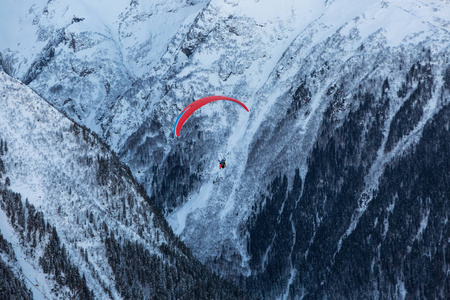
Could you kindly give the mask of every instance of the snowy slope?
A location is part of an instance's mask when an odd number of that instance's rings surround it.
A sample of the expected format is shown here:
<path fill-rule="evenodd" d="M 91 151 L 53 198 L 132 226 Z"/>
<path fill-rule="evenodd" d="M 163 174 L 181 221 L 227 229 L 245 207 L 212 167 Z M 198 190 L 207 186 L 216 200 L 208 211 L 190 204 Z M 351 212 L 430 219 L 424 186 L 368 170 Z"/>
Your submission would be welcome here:
<path fill-rule="evenodd" d="M 83 142 L 82 132 L 74 133 L 74 124 L 22 84 L 9 78 L 6 74 L 1 73 L 1 103 L 2 137 L 8 140 L 9 154 L 3 159 L 11 184 L 11 190 L 19 193 L 40 211 L 44 212 L 47 221 L 58 228 L 58 233 L 66 244 L 73 260 L 78 265 L 82 266 L 90 286 L 100 298 L 107 297 L 95 276 L 99 276 L 113 292 L 118 297 L 114 289 L 114 285 L 109 278 L 113 277 L 109 268 L 105 268 L 105 251 L 98 233 L 86 234 L 87 229 L 92 233 L 92 228 L 86 227 L 85 220 L 88 213 L 93 215 L 97 224 L 105 224 L 117 230 L 119 235 L 130 240 L 144 242 L 153 251 L 158 251 L 158 244 L 165 243 L 164 233 L 154 225 L 152 209 L 139 194 L 131 180 L 126 178 L 117 188 L 126 190 L 120 192 L 136 199 L 135 210 L 123 207 L 124 212 L 131 215 L 134 225 L 126 225 L 121 221 L 119 205 L 121 201 L 118 196 L 108 197 L 109 187 L 99 185 L 97 181 L 96 168 L 90 167 L 88 161 L 96 161 L 99 156 L 105 158 L 111 157 L 109 151 L 91 136 L 87 134 L 87 141 Z M 26 267 L 26 255 L 20 252 L 19 242 L 6 223 L 3 223 L 2 232 L 11 239 L 19 252 L 19 259 L 27 277 L 36 280 L 45 295 L 52 294 L 35 262 Z M 85 249 L 90 255 L 90 271 L 83 261 L 76 247 Z M 160 231 L 162 239 L 155 244 L 156 231 Z M 148 218 L 136 212 L 146 211 Z M 141 237 L 136 233 L 142 232 Z M 1 222 L 6 222 L 4 217 Z"/>
<path fill-rule="evenodd" d="M 314 145 L 327 108 L 332 107 L 336 118 L 341 120 L 359 104 L 351 102 L 361 84 L 364 91 L 380 95 L 384 79 L 390 83 L 389 97 L 391 101 L 389 107 L 383 107 L 388 119 L 383 130 L 386 140 L 393 120 L 405 100 L 396 95 L 407 73 L 415 62 L 425 63 L 427 50 L 431 52 L 432 73 L 436 80 L 433 86 L 436 92 L 425 108 L 425 114 L 412 133 L 387 156 L 381 148 L 370 172 L 366 175 L 365 190 L 361 192 L 361 198 L 377 189 L 379 179 L 387 163 L 395 160 L 413 145 L 424 126 L 442 106 L 441 77 L 445 72 L 448 62 L 448 21 L 449 5 L 445 1 L 426 5 L 420 2 L 391 1 L 387 2 L 365 1 L 335 1 L 328 4 L 314 21 L 292 33 L 293 39 L 279 39 L 271 44 L 270 35 L 275 29 L 265 28 L 264 35 L 253 28 L 247 40 L 256 41 L 253 49 L 263 49 L 275 61 L 272 65 L 263 58 L 258 60 L 263 65 L 258 68 L 247 53 L 231 54 L 219 61 L 226 66 L 228 62 L 231 75 L 215 84 L 214 74 L 221 74 L 219 70 L 206 77 L 199 77 L 210 70 L 204 67 L 186 77 L 176 76 L 172 81 L 177 90 L 183 90 L 175 98 L 182 98 L 190 92 L 188 87 L 195 86 L 197 91 L 230 94 L 243 101 L 250 107 L 251 112 L 249 116 L 230 109 L 238 117 L 229 117 L 218 124 L 216 115 L 204 110 L 205 117 L 198 117 L 197 130 L 217 132 L 213 142 L 208 141 L 212 133 L 198 140 L 192 135 L 185 135 L 185 141 L 194 140 L 194 146 L 188 152 L 181 147 L 172 151 L 186 153 L 187 159 L 181 163 L 203 167 L 201 183 L 187 198 L 187 202 L 169 215 L 169 222 L 198 256 L 218 271 L 231 274 L 242 273 L 248 275 L 265 271 L 264 261 L 255 270 L 251 265 L 253 253 L 248 252 L 248 219 L 256 207 L 265 205 L 259 203 L 260 195 L 273 177 L 280 173 L 289 175 L 291 185 L 295 167 L 299 168 L 303 181 L 308 175 L 308 158 Z M 298 244 L 305 228 L 298 227 L 286 208 L 284 219 L 293 220 L 277 233 L 266 235 L 267 240 L 277 239 L 277 234 L 292 235 L 284 241 L 284 245 Z M 348 224 L 339 225 L 345 227 L 335 245 L 337 253 L 341 244 L 354 231 L 371 198 L 355 207 Z M 192 56 L 199 61 L 191 69 L 204 65 L 203 61 L 211 62 L 211 50 L 222 45 L 223 39 L 216 43 L 211 39 L 201 44 Z M 278 294 L 288 295 L 292 285 L 301 290 L 297 270 L 286 261 L 287 274 Z M 278 227 L 283 217 L 283 208 L 289 204 L 283 203 L 278 214 L 272 210 L 273 217 L 265 219 L 270 231 Z M 214 159 L 221 153 L 228 153 L 229 168 L 220 174 Z M 283 245 L 269 242 L 264 250 L 276 266 L 281 264 L 274 249 Z M 285 41 L 290 41 L 284 52 L 276 52 L 276 46 Z M 219 180 L 209 195 L 203 193 L 205 187 L 215 181 Z M 291 115 L 293 98 L 299 99 L 299 110 Z M 295 246 L 287 257 L 292 260 L 298 255 Z M 304 82 L 308 96 L 303 96 L 299 88 Z M 211 83 L 207 90 L 203 88 L 205 80 Z M 244 64 L 241 72 L 235 61 Z M 224 40 L 230 49 L 234 43 Z M 218 263 L 212 263 L 219 257 L 224 259 Z M 224 109 L 218 105 L 210 110 Z M 133 159 L 131 155 L 128 159 L 133 166 Z M 210 41 L 211 45 L 201 48 Z M 241 62 L 247 58 L 250 63 Z M 194 153 L 202 150 L 200 156 Z M 231 268 L 229 262 L 236 262 Z M 203 154 L 205 148 L 210 149 Z"/>

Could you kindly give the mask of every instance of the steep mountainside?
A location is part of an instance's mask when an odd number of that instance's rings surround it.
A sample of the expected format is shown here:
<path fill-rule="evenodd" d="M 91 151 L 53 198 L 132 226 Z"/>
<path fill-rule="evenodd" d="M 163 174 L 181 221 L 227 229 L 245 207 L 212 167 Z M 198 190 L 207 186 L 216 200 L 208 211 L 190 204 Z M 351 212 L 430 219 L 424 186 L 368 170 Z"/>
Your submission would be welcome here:
<path fill-rule="evenodd" d="M 97 1 L 96 5 L 79 2 L 30 0 L 0 22 L 16 25 L 20 34 L 7 35 L 0 49 L 2 68 L 9 74 L 21 79 L 57 108 L 102 136 L 143 186 L 153 203 L 161 209 L 173 230 L 208 268 L 232 279 L 261 298 L 322 298 L 339 296 L 345 298 L 445 298 L 449 294 L 448 231 L 448 160 L 447 156 L 450 83 L 450 1 L 363 0 L 279 1 L 276 5 L 270 0 L 151 1 Z M 230 103 L 216 103 L 203 107 L 189 119 L 177 139 L 173 132 L 173 125 L 179 112 L 194 99 L 219 93 L 241 100 L 250 108 L 249 114 Z M 227 155 L 227 168 L 219 171 L 216 158 Z"/>
<path fill-rule="evenodd" d="M 191 255 L 189 250 L 175 237 L 163 217 L 150 201 L 128 170 L 97 136 L 69 120 L 23 84 L 0 72 L 0 119 L 2 123 L 0 134 L 0 192 L 1 268 L 6 272 L 0 283 L 9 288 L 5 293 L 11 293 L 19 298 L 32 292 L 35 299 L 70 298 L 84 299 L 113 298 L 137 299 L 151 297 L 172 299 L 193 298 L 239 298 L 238 290 L 211 274 Z"/>

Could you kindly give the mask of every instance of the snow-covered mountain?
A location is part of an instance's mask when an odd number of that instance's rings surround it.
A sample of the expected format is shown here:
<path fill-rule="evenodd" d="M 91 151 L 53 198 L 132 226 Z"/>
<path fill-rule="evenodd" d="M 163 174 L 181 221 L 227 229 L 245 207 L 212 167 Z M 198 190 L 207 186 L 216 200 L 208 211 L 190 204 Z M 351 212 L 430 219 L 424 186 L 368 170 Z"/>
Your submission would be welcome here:
<path fill-rule="evenodd" d="M 102 137 L 129 167 L 157 207 L 162 209 L 170 225 L 197 257 L 211 269 L 229 278 L 262 298 L 445 298 L 448 293 L 448 198 L 448 102 L 450 90 L 450 1 L 363 0 L 285 1 L 254 0 L 168 1 L 118 1 L 77 2 L 28 0 L 18 5 L 13 1 L 5 1 L 0 20 L 2 28 L 14 28 L 3 33 L 0 49 L 2 69 L 20 79 L 66 115 L 88 127 Z M 244 102 L 251 110 L 247 114 L 231 103 L 214 103 L 196 112 L 182 129 L 180 139 L 173 135 L 173 124 L 179 112 L 194 99 L 213 94 L 231 96 Z M 227 168 L 219 171 L 216 158 L 227 155 Z"/>
<path fill-rule="evenodd" d="M 65 117 L 22 83 L 1 72 L 0 89 L 1 150 L 0 155 L 1 191 L 0 230 L 6 246 L 0 249 L 2 263 L 10 264 L 16 277 L 23 280 L 35 299 L 69 298 L 96 299 L 145 298 L 156 296 L 171 298 L 209 297 L 230 298 L 236 290 L 208 273 L 204 267 L 192 257 L 189 250 L 175 237 L 160 212 L 152 204 L 130 172 L 98 137 Z M 176 287 L 174 282 L 184 282 Z"/>

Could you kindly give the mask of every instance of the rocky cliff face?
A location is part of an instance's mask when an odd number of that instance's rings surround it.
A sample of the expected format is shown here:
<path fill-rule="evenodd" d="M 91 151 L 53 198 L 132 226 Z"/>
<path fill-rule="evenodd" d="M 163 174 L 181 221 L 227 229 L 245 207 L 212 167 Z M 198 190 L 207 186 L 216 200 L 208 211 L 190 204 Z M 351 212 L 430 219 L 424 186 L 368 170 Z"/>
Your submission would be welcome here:
<path fill-rule="evenodd" d="M 9 45 L 0 49 L 3 69 L 22 80 L 62 111 L 98 133 L 120 156 L 164 215 L 174 231 L 208 267 L 246 287 L 260 297 L 309 298 L 340 296 L 350 298 L 400 298 L 409 297 L 444 298 L 448 291 L 446 247 L 448 243 L 446 198 L 448 200 L 445 146 L 448 139 L 448 104 L 450 84 L 448 1 L 425 3 L 418 1 L 364 1 L 282 2 L 276 6 L 268 1 L 174 1 L 152 4 L 114 2 L 110 9 L 53 1 L 44 5 L 35 4 L 20 21 L 24 32 L 37 32 L 38 42 L 32 47 Z M 242 100 L 250 109 L 250 113 L 242 112 L 232 104 L 215 103 L 196 112 L 183 127 L 180 139 L 174 136 L 172 129 L 177 115 L 192 100 L 211 94 L 222 94 Z M 216 159 L 227 155 L 228 169 L 219 170 Z"/>

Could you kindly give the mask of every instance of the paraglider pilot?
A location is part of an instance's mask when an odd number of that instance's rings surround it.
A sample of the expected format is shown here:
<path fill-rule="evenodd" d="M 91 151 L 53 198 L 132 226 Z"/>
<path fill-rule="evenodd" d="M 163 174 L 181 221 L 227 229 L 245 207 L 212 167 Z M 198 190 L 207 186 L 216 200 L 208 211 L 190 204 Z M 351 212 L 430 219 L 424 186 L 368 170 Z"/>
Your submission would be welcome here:
<path fill-rule="evenodd" d="M 225 158 L 221 159 L 223 160 L 219 160 L 219 165 L 220 163 L 219 168 L 220 169 L 225 168 L 226 167 Z"/>

